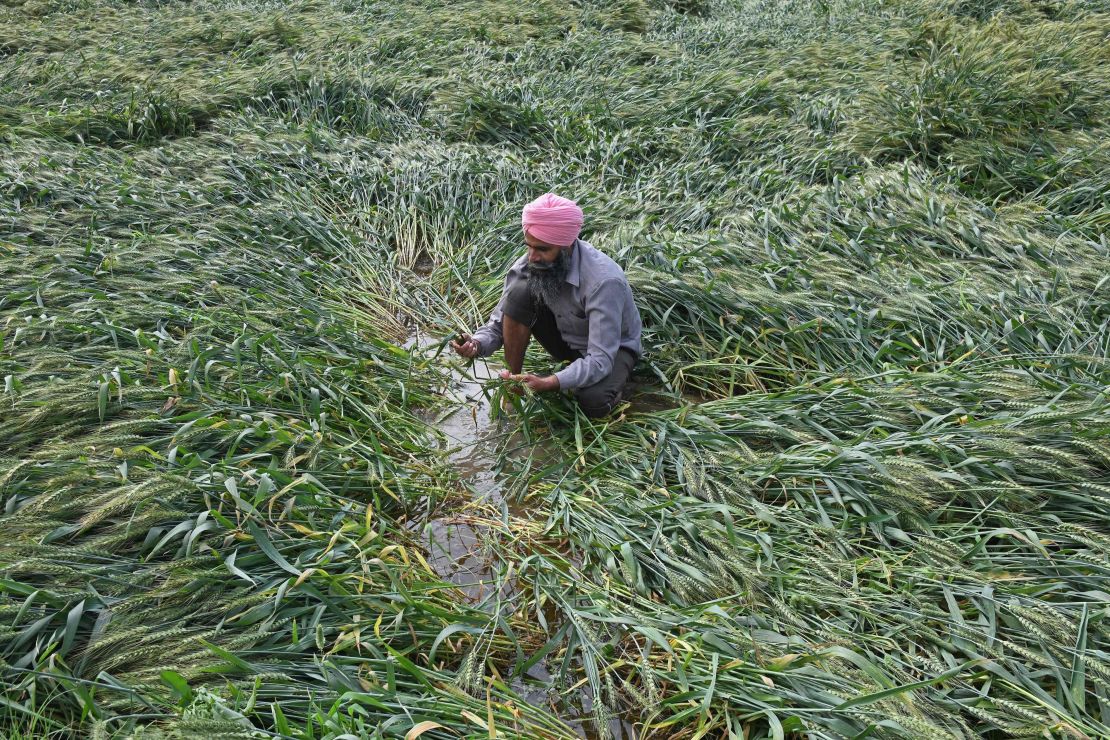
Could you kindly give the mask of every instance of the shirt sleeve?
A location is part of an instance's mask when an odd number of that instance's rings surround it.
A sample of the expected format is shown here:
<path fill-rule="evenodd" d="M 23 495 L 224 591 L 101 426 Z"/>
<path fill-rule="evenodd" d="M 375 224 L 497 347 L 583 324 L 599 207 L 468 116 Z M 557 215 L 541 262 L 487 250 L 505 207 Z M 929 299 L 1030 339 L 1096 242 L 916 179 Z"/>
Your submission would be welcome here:
<path fill-rule="evenodd" d="M 570 390 L 593 385 L 611 374 L 616 355 L 620 348 L 622 317 L 624 302 L 624 286 L 620 278 L 603 281 L 585 301 L 585 307 L 588 323 L 588 342 L 586 354 L 555 374 L 559 381 L 561 389 Z"/>
<path fill-rule="evenodd" d="M 492 313 L 488 322 L 473 333 L 472 338 L 478 342 L 478 357 L 488 357 L 498 350 L 503 345 L 503 335 L 502 324 L 503 310 L 509 283 L 509 279 L 507 276 L 500 300 Z"/>

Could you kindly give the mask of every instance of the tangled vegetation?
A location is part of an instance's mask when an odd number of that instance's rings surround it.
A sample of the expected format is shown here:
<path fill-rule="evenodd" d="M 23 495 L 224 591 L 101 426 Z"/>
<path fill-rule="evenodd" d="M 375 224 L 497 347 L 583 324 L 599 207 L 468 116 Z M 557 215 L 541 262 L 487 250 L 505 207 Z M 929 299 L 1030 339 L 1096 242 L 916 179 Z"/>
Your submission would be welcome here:
<path fill-rule="evenodd" d="M 452 738 L 457 737 L 832 738 L 1109 737 L 1110 722 L 1110 3 L 1103 0 L 469 0 L 460 2 L 3 0 L 0 26 L 0 727 L 7 738 Z M 591 422 L 561 397 L 519 399 L 495 442 L 503 498 L 478 498 L 434 421 L 460 403 L 446 390 L 465 365 L 410 335 L 443 339 L 479 323 L 497 300 L 506 267 L 520 254 L 519 206 L 548 189 L 576 198 L 587 212 L 587 238 L 626 267 L 645 323 L 638 387 L 670 400 Z M 477 596 L 436 571 L 424 532 L 452 517 L 474 524 L 488 569 Z"/>

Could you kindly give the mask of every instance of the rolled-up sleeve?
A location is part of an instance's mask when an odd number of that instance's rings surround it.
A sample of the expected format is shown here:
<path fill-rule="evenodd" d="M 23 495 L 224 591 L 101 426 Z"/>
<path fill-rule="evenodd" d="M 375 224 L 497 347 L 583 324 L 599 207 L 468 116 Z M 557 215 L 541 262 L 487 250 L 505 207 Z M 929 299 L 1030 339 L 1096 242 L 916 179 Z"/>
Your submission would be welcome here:
<path fill-rule="evenodd" d="M 585 300 L 585 308 L 589 328 L 586 354 L 555 374 L 562 389 L 569 390 L 590 386 L 602 380 L 612 372 L 616 355 L 620 347 L 622 322 L 626 286 L 620 278 L 602 281 Z"/>
<path fill-rule="evenodd" d="M 503 343 L 502 318 L 505 299 L 505 291 L 503 290 L 502 296 L 497 306 L 492 313 L 488 322 L 473 333 L 472 338 L 478 342 L 478 357 L 487 357 L 499 349 Z"/>
<path fill-rule="evenodd" d="M 526 262 L 525 258 L 520 258 L 507 272 L 504 282 L 501 296 L 487 323 L 475 331 L 472 338 L 478 342 L 479 348 L 478 357 L 488 357 L 498 350 L 503 344 L 503 314 L 511 286 L 516 282 L 523 279 L 522 270 Z"/>

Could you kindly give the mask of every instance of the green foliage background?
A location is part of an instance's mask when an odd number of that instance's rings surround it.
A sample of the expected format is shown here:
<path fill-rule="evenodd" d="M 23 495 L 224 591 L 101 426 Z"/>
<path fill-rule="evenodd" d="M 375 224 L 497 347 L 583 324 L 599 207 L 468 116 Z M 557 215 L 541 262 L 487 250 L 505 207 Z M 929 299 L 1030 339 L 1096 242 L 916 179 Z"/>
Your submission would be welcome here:
<path fill-rule="evenodd" d="M 0 21 L 0 720 L 6 737 L 569 737 L 630 732 L 639 737 L 1105 737 L 1110 735 L 1110 243 L 1110 5 L 1104 0 L 710 0 L 379 2 L 3 0 Z M 500 456 L 508 497 L 503 506 L 474 500 L 426 419 L 450 410 L 448 358 L 404 348 L 413 329 L 444 338 L 481 321 L 496 301 L 505 269 L 520 254 L 519 207 L 547 189 L 575 197 L 587 211 L 587 238 L 626 266 L 646 325 L 641 384 L 656 384 L 676 407 L 591 422 L 558 397 L 518 401 Z M 477 602 L 427 568 L 421 528 L 446 516 L 481 525 L 494 581 Z M 541 440 L 548 456 L 519 454 Z"/>

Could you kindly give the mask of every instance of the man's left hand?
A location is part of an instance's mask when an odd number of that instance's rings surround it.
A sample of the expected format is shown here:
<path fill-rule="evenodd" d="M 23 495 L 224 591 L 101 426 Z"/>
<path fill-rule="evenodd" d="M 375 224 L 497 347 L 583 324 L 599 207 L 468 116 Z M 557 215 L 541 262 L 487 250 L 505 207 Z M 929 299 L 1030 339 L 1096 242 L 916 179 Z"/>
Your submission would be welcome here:
<path fill-rule="evenodd" d="M 523 374 L 512 374 L 507 371 L 503 371 L 500 375 L 502 379 L 520 382 L 526 385 L 534 392 L 546 392 L 555 391 L 560 388 L 558 377 L 554 375 L 544 376 L 538 376 L 529 373 Z"/>

